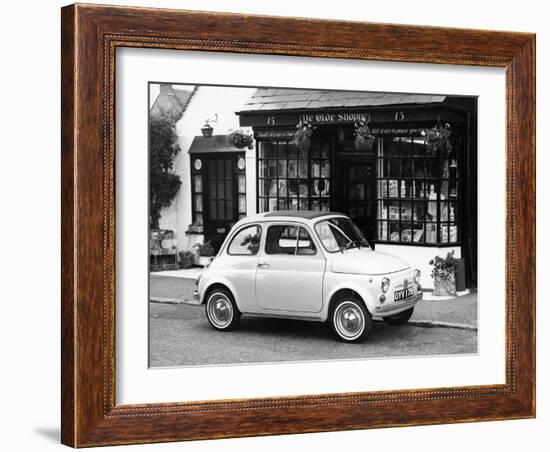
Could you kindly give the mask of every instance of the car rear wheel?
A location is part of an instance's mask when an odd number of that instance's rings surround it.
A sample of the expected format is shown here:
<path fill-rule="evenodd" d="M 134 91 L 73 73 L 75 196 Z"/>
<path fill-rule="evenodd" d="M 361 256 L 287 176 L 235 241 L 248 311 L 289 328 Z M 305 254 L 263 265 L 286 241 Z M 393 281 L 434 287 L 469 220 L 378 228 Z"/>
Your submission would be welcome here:
<path fill-rule="evenodd" d="M 237 307 L 231 292 L 224 288 L 219 287 L 208 293 L 205 309 L 207 318 L 210 324 L 216 329 L 222 331 L 229 331 L 235 329 L 238 325 L 241 315 Z"/>
<path fill-rule="evenodd" d="M 355 343 L 363 341 L 368 335 L 372 328 L 372 319 L 370 314 L 366 309 L 361 299 L 356 296 L 346 296 L 337 301 L 332 311 L 331 324 L 333 332 L 340 341 L 348 343 Z"/>
<path fill-rule="evenodd" d="M 412 307 L 398 314 L 390 316 L 384 317 L 383 320 L 387 323 L 391 325 L 403 325 L 407 323 L 411 317 L 414 311 L 414 307 Z"/>

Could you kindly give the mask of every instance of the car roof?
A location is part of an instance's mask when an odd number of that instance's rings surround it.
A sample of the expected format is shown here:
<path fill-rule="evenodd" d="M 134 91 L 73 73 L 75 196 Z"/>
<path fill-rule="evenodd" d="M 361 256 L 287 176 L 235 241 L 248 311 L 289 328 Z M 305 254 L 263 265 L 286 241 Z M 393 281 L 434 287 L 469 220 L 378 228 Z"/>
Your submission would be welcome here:
<path fill-rule="evenodd" d="M 346 215 L 338 212 L 316 211 L 303 210 L 299 211 L 287 210 L 281 210 L 279 211 L 274 211 L 252 215 L 251 215 L 240 220 L 237 224 L 244 225 L 252 222 L 267 221 L 276 221 L 299 220 L 311 221 L 320 218 L 339 216 L 346 216 Z"/>
<path fill-rule="evenodd" d="M 265 213 L 264 216 L 266 218 L 277 217 L 281 217 L 300 218 L 309 220 L 318 218 L 326 216 L 343 215 L 342 213 L 336 212 L 317 211 L 309 210 L 283 210 L 279 211 L 273 211 Z"/>

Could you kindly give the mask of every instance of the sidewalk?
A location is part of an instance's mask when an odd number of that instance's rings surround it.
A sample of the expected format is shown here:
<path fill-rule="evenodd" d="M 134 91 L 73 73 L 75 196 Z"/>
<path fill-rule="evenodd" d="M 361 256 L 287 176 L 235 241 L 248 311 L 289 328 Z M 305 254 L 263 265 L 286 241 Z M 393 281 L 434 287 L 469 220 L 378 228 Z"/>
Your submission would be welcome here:
<path fill-rule="evenodd" d="M 409 323 L 423 327 L 443 327 L 473 330 L 477 330 L 477 291 L 456 297 L 434 297 L 431 292 L 425 292 L 424 299 L 416 305 L 414 313 Z M 150 300 L 155 302 L 176 303 L 186 303 L 193 304 L 193 294 L 195 281 L 202 271 L 201 267 L 182 270 L 155 272 L 150 274 Z"/>

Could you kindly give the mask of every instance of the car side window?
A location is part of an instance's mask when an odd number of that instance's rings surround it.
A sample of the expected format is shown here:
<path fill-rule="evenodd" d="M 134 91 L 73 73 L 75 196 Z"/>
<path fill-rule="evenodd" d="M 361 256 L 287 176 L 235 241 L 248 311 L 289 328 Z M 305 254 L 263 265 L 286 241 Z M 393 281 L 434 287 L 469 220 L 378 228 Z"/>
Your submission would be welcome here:
<path fill-rule="evenodd" d="M 233 238 L 228 247 L 228 254 L 233 255 L 255 255 L 258 253 L 261 235 L 261 228 L 257 225 L 251 225 L 253 226 L 246 227 L 240 230 Z"/>
<path fill-rule="evenodd" d="M 290 255 L 314 255 L 316 252 L 315 246 L 307 230 L 302 227 L 294 225 L 273 225 L 268 228 L 266 237 L 265 250 L 266 254 L 275 255 L 279 254 Z"/>

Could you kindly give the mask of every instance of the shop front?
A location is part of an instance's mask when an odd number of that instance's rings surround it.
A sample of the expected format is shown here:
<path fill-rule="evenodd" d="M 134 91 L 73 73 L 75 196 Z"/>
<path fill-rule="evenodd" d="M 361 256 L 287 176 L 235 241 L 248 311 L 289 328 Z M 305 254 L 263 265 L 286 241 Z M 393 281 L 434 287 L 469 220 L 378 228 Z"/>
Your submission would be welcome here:
<path fill-rule="evenodd" d="M 241 127 L 252 127 L 256 141 L 255 198 L 257 212 L 280 210 L 308 210 L 337 211 L 350 215 L 376 249 L 402 255 L 429 275 L 428 261 L 436 255 L 443 255 L 452 250 L 465 261 L 467 283 L 471 287 L 477 284 L 477 178 L 476 98 L 376 93 L 359 93 L 305 90 L 258 89 L 247 104 L 238 113 Z M 427 146 L 425 133 L 438 125 L 450 129 L 449 145 L 445 147 Z M 310 124 L 313 132 L 308 146 L 296 146 L 294 139 L 299 124 Z M 366 145 L 358 146 L 356 136 L 359 123 L 368 125 L 373 137 Z"/>

